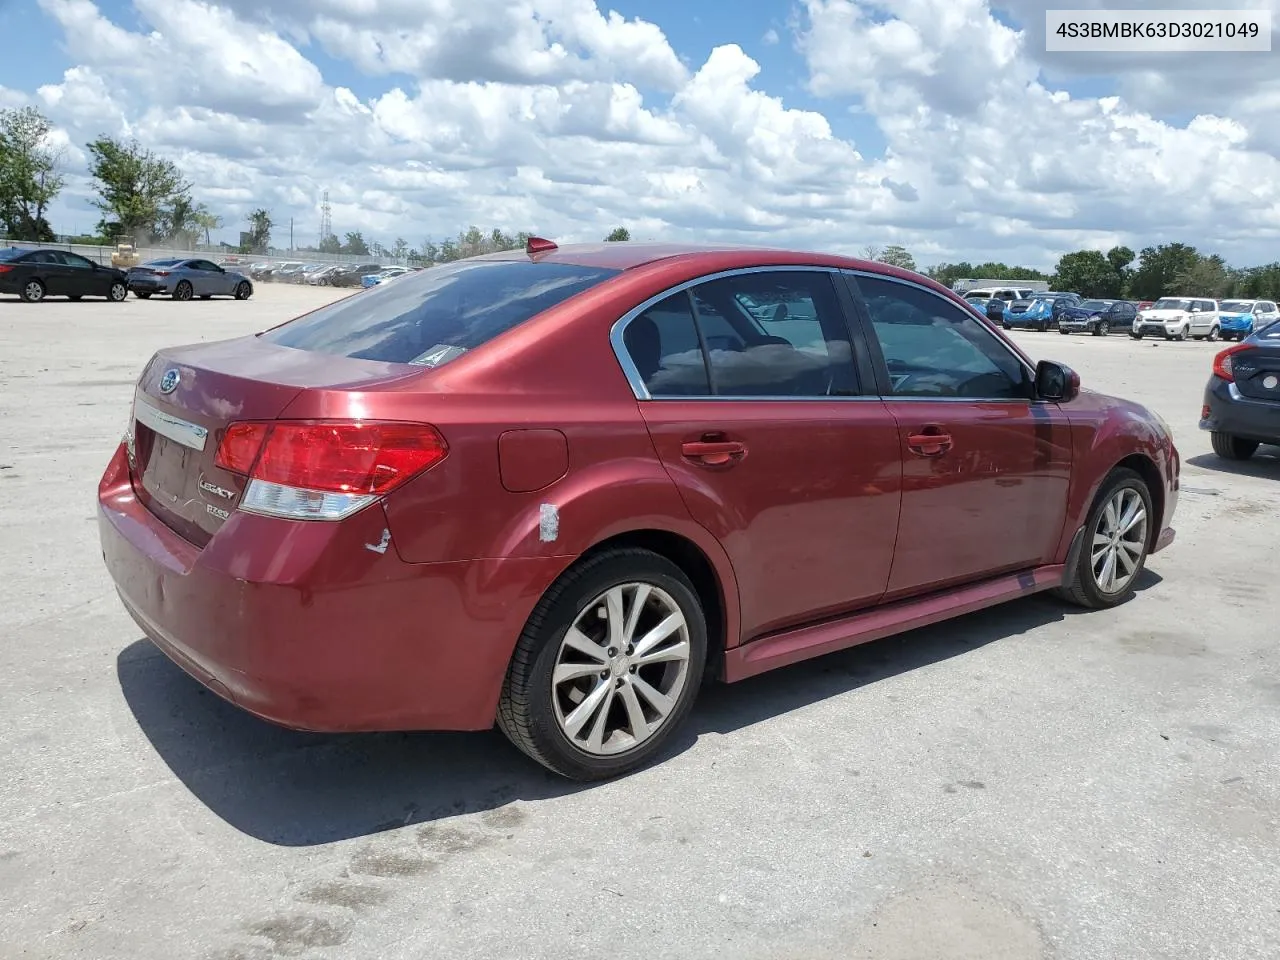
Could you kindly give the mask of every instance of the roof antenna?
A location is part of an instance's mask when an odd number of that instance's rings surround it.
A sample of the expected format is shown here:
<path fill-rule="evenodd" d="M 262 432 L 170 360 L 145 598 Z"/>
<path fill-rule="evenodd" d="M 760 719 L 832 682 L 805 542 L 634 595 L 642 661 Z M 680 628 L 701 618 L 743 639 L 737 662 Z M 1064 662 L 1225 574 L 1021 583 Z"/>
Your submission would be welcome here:
<path fill-rule="evenodd" d="M 526 245 L 526 253 L 531 256 L 541 253 L 557 250 L 559 246 L 554 242 L 544 238 L 534 236 L 530 236 Z"/>

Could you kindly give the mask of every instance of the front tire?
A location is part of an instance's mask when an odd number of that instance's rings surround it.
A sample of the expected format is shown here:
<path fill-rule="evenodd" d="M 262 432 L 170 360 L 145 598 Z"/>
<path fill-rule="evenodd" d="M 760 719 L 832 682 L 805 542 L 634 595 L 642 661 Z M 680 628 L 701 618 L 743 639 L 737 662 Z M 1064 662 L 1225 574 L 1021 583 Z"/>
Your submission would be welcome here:
<path fill-rule="evenodd" d="M 252 290 L 250 284 L 246 281 L 241 281 L 235 289 L 234 296 L 236 300 L 246 300 L 251 296 Z"/>
<path fill-rule="evenodd" d="M 184 280 L 179 282 L 174 291 L 173 296 L 173 300 L 186 301 L 191 300 L 193 295 L 193 288 L 190 282 Z"/>
<path fill-rule="evenodd" d="M 126 285 L 120 281 L 112 284 L 108 291 L 107 297 L 108 301 L 117 303 L 122 302 L 126 299 L 128 292 Z"/>
<path fill-rule="evenodd" d="M 1245 439 L 1226 433 L 1215 431 L 1211 433 L 1211 444 L 1215 454 L 1224 459 L 1235 461 L 1249 460 L 1260 446 L 1259 442 Z"/>
<path fill-rule="evenodd" d="M 1130 335 L 1133 339 L 1138 340 L 1142 340 L 1144 336 L 1143 332 L 1137 331 L 1131 331 Z"/>
<path fill-rule="evenodd" d="M 1140 474 L 1126 468 L 1119 468 L 1112 472 L 1098 496 L 1086 522 L 1084 540 L 1073 568 L 1066 573 L 1070 579 L 1056 593 L 1067 601 L 1086 608 L 1099 609 L 1116 606 L 1132 596 L 1136 582 L 1144 567 L 1151 541 L 1150 530 L 1155 521 L 1150 493 Z"/>
<path fill-rule="evenodd" d="M 556 773 L 575 780 L 588 781 L 614 777 L 640 768 L 662 749 L 686 719 L 701 684 L 707 648 L 706 622 L 701 603 L 686 574 L 670 560 L 646 550 L 629 548 L 605 551 L 572 567 L 546 593 L 529 618 L 512 657 L 499 701 L 498 725 L 517 748 Z"/>

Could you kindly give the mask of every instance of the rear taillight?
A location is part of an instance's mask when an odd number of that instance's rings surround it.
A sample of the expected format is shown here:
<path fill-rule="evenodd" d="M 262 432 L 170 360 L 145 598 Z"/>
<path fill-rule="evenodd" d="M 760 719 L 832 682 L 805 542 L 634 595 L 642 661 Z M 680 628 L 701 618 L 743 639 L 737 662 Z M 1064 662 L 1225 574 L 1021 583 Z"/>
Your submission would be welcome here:
<path fill-rule="evenodd" d="M 165 277 L 170 275 L 170 271 L 165 271 L 159 270 L 157 271 L 152 271 L 154 276 Z"/>
<path fill-rule="evenodd" d="M 11 271 L 14 269 L 12 265 L 0 265 L 0 274 L 6 273 Z"/>
<path fill-rule="evenodd" d="M 250 478 L 240 508 L 251 512 L 296 519 L 341 520 L 392 491 L 409 479 L 440 462 L 447 454 L 447 447 L 439 432 L 429 425 L 394 422 L 330 421 L 323 422 L 231 423 L 221 441 L 215 459 L 217 466 Z"/>
<path fill-rule="evenodd" d="M 1233 355 L 1249 348 L 1249 344 L 1239 343 L 1220 352 L 1214 358 L 1212 369 L 1214 375 L 1226 381 L 1234 382 L 1233 363 L 1232 359 Z"/>

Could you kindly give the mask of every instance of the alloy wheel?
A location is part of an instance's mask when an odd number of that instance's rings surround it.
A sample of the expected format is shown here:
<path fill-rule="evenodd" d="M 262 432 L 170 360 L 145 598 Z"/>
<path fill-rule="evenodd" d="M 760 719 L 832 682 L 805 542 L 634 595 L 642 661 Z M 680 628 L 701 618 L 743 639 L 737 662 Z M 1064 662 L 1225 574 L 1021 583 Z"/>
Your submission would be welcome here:
<path fill-rule="evenodd" d="M 562 734 L 578 749 L 592 756 L 608 756 L 634 749 L 658 732 L 679 702 L 689 676 L 691 649 L 689 627 L 679 605 L 667 592 L 652 584 L 633 582 L 611 587 L 582 609 L 562 639 L 551 678 L 554 716 Z"/>
<path fill-rule="evenodd" d="M 25 286 L 24 293 L 24 298 L 29 302 L 38 302 L 43 298 L 45 290 L 42 284 L 37 281 L 31 281 Z"/>
<path fill-rule="evenodd" d="M 1148 520 L 1146 507 L 1140 493 L 1127 485 L 1116 491 L 1099 515 L 1092 539 L 1090 568 L 1098 588 L 1106 594 L 1117 594 L 1124 590 L 1137 574 L 1144 552 L 1147 538 Z"/>

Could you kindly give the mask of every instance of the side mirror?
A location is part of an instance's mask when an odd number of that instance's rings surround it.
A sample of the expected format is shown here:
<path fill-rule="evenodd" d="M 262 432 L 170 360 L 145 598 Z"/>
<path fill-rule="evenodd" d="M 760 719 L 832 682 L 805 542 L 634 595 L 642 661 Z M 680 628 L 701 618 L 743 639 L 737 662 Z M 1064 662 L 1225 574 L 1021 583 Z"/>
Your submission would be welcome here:
<path fill-rule="evenodd" d="M 1080 391 L 1080 377 L 1075 371 L 1063 364 L 1054 361 L 1042 360 L 1037 364 L 1035 374 L 1035 391 L 1038 399 L 1061 403 L 1069 402 L 1077 397 Z"/>

